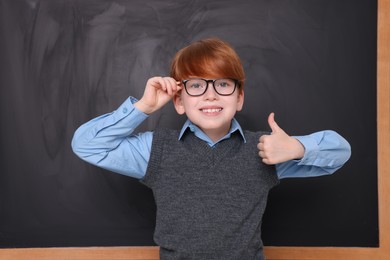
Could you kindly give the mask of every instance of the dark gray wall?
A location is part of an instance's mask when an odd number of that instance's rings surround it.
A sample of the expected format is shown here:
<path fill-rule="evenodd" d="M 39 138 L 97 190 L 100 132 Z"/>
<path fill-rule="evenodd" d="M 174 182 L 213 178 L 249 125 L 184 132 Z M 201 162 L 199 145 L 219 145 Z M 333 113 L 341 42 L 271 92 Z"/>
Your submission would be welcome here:
<path fill-rule="evenodd" d="M 75 129 L 84 122 L 98 115 L 112 111 L 130 95 L 141 98 L 146 80 L 152 75 L 166 75 L 171 57 L 179 49 L 191 42 L 206 37 L 217 36 L 231 43 L 242 58 L 246 72 L 246 108 L 237 116 L 244 128 L 253 130 L 268 129 L 266 118 L 271 111 L 276 112 L 276 120 L 289 134 L 300 135 L 324 129 L 336 130 L 350 141 L 353 151 L 352 159 L 337 174 L 327 177 L 285 180 L 272 191 L 264 221 L 264 241 L 266 245 L 378 246 L 376 124 L 376 2 L 369 0 L 323 0 L 269 1 L 203 0 L 194 1 L 172 0 L 168 1 L 148 0 L 54 0 L 50 1 L 28 0 L 0 0 L 0 247 L 82 246 L 95 245 L 152 245 L 155 208 L 151 192 L 135 180 L 102 170 L 81 161 L 71 151 L 70 142 Z M 180 127 L 184 119 L 175 115 L 172 106 L 168 106 L 144 123 L 140 130 L 152 129 L 158 126 Z"/>

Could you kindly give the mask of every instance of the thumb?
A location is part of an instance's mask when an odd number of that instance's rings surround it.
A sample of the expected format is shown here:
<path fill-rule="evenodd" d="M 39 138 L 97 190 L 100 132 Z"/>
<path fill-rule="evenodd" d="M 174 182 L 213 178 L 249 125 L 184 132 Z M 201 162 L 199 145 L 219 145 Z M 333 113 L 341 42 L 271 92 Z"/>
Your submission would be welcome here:
<path fill-rule="evenodd" d="M 282 130 L 275 121 L 274 118 L 275 114 L 273 112 L 271 113 L 270 114 L 268 118 L 268 123 L 272 131 L 272 133 L 277 133 L 281 131 L 282 131 Z"/>

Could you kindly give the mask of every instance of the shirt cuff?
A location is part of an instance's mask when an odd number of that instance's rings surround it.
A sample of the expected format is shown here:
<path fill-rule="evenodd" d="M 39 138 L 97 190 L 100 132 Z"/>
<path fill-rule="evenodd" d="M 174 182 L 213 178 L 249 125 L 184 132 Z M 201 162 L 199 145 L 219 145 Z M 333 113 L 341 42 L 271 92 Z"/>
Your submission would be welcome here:
<path fill-rule="evenodd" d="M 149 115 L 144 113 L 144 112 L 141 111 L 136 107 L 134 105 L 137 101 L 138 103 L 138 99 L 131 96 L 120 106 L 123 106 L 123 104 L 125 108 L 129 108 L 130 111 L 133 111 L 139 115 L 143 116 L 145 118 L 149 117 Z"/>
<path fill-rule="evenodd" d="M 130 122 L 131 129 L 136 127 L 149 117 L 150 116 L 146 114 L 141 111 L 134 106 L 133 104 L 138 101 L 136 98 L 130 96 L 130 97 L 125 100 L 119 107 L 115 112 L 117 119 L 117 121 L 124 121 L 122 122 L 126 124 Z"/>
<path fill-rule="evenodd" d="M 318 155 L 319 151 L 319 147 L 315 139 L 309 135 L 305 135 L 307 136 L 292 136 L 296 139 L 304 146 L 305 150 L 304 156 L 301 160 L 296 160 L 298 163 L 298 165 L 308 165 L 315 161 Z"/>

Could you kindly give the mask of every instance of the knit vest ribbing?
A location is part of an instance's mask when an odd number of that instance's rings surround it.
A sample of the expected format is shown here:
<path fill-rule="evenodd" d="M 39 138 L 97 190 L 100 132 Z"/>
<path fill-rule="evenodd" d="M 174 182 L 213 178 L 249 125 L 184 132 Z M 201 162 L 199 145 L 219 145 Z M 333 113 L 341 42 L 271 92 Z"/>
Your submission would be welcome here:
<path fill-rule="evenodd" d="M 153 190 L 157 208 L 156 227 L 154 237 L 155 241 L 161 248 L 161 259 L 257 259 L 263 259 L 261 235 L 261 221 L 265 208 L 269 190 L 278 183 L 274 167 L 263 164 L 258 156 L 257 144 L 259 137 L 265 133 L 245 131 L 246 144 L 237 132 L 228 139 L 220 143 L 213 149 L 188 130 L 180 141 L 178 138 L 179 132 L 174 130 L 159 129 L 154 131 L 152 149 L 146 175 L 142 182 Z"/>

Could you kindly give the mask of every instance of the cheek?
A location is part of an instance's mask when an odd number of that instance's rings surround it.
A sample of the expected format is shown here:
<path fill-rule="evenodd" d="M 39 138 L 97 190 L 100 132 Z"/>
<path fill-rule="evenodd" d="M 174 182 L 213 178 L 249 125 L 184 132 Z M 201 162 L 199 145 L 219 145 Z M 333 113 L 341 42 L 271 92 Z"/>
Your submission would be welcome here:
<path fill-rule="evenodd" d="M 183 95 L 182 98 L 182 103 L 186 110 L 193 109 L 197 106 L 198 100 L 196 97 L 190 97 L 187 95 Z"/>
<path fill-rule="evenodd" d="M 185 102 L 183 106 L 184 110 L 185 110 L 186 114 L 190 114 L 194 112 L 196 110 L 195 105 L 196 104 L 191 104 L 191 102 Z"/>
<path fill-rule="evenodd" d="M 183 93 L 179 99 L 175 102 L 176 109 L 179 114 L 183 114 L 185 113 L 187 114 L 196 109 L 196 100 L 184 94 Z"/>

